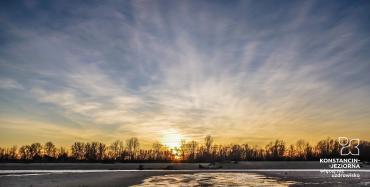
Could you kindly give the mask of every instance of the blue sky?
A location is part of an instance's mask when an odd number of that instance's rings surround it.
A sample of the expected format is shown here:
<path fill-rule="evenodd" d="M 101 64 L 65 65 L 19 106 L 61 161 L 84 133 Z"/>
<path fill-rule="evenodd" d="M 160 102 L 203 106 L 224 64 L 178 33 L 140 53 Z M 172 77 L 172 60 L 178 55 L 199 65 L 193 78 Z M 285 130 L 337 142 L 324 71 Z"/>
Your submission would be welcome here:
<path fill-rule="evenodd" d="M 199 139 L 208 134 L 213 134 L 218 142 L 248 142 L 259 144 L 278 138 L 293 141 L 303 138 L 312 141 L 327 137 L 350 136 L 368 139 L 370 128 L 370 1 L 123 1 L 2 1 L 0 7 L 0 142 L 7 145 L 52 140 L 60 144 L 69 144 L 74 141 L 98 140 L 105 142 L 136 136 L 146 143 L 170 133 L 177 134 L 186 139 Z"/>

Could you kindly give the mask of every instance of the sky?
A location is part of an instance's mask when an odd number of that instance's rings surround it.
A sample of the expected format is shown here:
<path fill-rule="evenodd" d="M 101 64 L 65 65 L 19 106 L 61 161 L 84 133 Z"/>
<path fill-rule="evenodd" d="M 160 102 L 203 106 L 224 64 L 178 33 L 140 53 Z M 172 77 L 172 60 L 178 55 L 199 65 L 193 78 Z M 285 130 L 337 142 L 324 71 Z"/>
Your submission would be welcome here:
<path fill-rule="evenodd" d="M 140 1 L 29 1 L 1 1 L 0 6 L 0 145 L 25 144 L 50 140 L 59 145 L 70 145 L 75 141 L 99 141 L 107 143 L 136 136 L 144 145 L 154 141 L 193 139 L 201 141 L 208 134 L 212 135 L 217 143 L 239 143 L 264 144 L 279 138 L 291 143 L 301 139 L 316 142 L 329 136 L 335 138 L 341 136 L 370 140 L 370 1 L 272 1 L 207 1 L 203 0 L 175 1 L 166 0 Z"/>

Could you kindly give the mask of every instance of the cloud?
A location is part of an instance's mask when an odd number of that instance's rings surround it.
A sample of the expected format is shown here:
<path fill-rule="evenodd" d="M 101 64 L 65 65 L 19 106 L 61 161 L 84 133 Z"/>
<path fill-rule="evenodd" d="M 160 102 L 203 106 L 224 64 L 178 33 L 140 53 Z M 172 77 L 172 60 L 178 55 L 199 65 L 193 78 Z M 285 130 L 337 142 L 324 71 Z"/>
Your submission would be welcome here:
<path fill-rule="evenodd" d="M 6 78 L 2 78 L 1 80 L 0 78 L 0 89 L 7 89 L 5 90 L 12 89 L 24 89 L 24 87 L 19 83 L 17 81 L 13 79 Z"/>
<path fill-rule="evenodd" d="M 104 132 L 109 127 L 116 137 L 137 135 L 144 139 L 151 140 L 162 135 L 164 130 L 173 129 L 188 137 L 199 139 L 207 133 L 231 141 L 251 140 L 269 141 L 264 137 L 294 139 L 304 137 L 308 139 L 315 133 L 312 139 L 346 134 L 342 127 L 349 124 L 359 129 L 367 129 L 366 123 L 370 122 L 369 84 L 369 55 L 363 50 L 369 48 L 370 40 L 359 30 L 364 29 L 361 14 L 351 9 L 343 12 L 313 3 L 283 4 L 276 7 L 267 3 L 238 3 L 229 7 L 216 3 L 211 5 L 204 2 L 182 2 L 163 4 L 157 2 L 135 1 L 116 5 L 109 4 L 77 5 L 78 11 L 62 19 L 58 16 L 48 19 L 33 19 L 43 27 L 19 27 L 10 23 L 10 32 L 23 40 L 11 41 L 0 64 L 24 79 L 22 83 L 32 88 L 28 94 L 38 102 L 64 110 L 60 115 L 82 124 L 83 128 Z M 365 134 L 353 130 L 358 137 Z M 338 12 L 345 15 L 337 19 Z M 10 60 L 16 65 L 9 65 Z"/>

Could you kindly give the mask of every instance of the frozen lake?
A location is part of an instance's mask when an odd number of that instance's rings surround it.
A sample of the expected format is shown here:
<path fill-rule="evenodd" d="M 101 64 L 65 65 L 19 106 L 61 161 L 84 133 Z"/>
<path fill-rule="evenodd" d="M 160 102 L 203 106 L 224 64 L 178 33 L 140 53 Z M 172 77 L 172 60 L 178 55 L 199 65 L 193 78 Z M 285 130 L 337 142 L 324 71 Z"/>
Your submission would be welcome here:
<path fill-rule="evenodd" d="M 270 178 L 265 177 L 265 176 L 253 173 L 196 173 L 192 174 L 172 174 L 157 176 L 153 176 L 148 178 L 144 180 L 142 184 L 134 185 L 138 187 L 141 186 L 172 186 L 176 187 L 185 186 L 287 186 L 297 183 L 292 181 L 280 181 L 276 179 Z"/>

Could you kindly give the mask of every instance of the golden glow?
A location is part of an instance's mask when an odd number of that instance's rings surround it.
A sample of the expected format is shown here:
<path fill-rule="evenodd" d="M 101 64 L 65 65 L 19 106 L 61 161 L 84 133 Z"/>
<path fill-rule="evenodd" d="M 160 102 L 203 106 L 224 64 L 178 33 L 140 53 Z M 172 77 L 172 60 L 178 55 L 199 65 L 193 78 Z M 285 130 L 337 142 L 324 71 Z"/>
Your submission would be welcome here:
<path fill-rule="evenodd" d="M 175 155 L 174 159 L 175 157 L 175 160 L 180 160 L 182 158 L 179 156 Z"/>
<path fill-rule="evenodd" d="M 170 130 L 166 132 L 161 139 L 161 143 L 170 149 L 174 149 L 172 150 L 175 151 L 175 147 L 179 148 L 180 146 L 181 141 L 182 137 L 177 131 L 173 130 Z"/>

